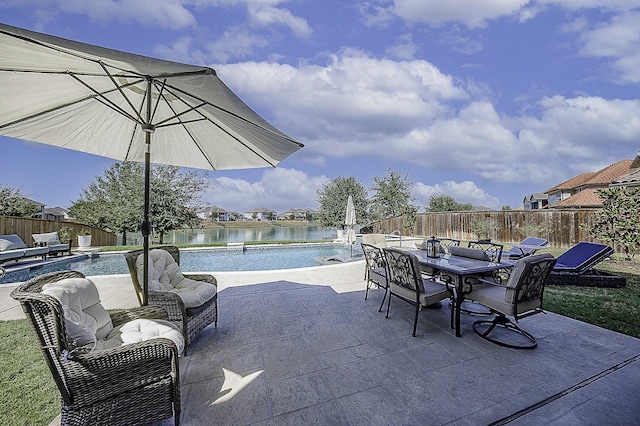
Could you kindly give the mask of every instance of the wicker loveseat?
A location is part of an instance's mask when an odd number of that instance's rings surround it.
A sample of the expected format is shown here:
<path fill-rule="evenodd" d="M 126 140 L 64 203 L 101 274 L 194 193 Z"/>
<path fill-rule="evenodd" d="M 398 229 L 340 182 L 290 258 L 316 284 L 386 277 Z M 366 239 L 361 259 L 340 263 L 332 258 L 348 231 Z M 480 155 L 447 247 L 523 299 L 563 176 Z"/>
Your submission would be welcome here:
<path fill-rule="evenodd" d="M 51 288 L 47 284 L 61 285 L 78 278 L 85 279 L 84 275 L 76 271 L 61 271 L 40 275 L 15 288 L 10 296 L 19 301 L 37 336 L 40 347 L 60 393 L 62 402 L 61 425 L 122 425 L 145 424 L 173 417 L 177 426 L 180 419 L 180 383 L 178 357 L 178 349 L 175 342 L 166 338 L 155 338 L 101 350 L 96 349 L 91 351 L 78 345 L 76 339 L 70 337 L 71 323 L 64 317 L 69 308 L 65 306 L 55 297 L 47 293 Z M 132 324 L 163 323 L 147 319 L 167 320 L 166 312 L 154 305 L 108 314 L 114 329 Z M 183 338 L 178 331 L 171 326 L 181 343 Z"/>
<path fill-rule="evenodd" d="M 218 309 L 217 304 L 217 292 L 208 300 L 198 306 L 188 307 L 178 293 L 169 291 L 154 291 L 150 288 L 148 292 L 148 304 L 164 308 L 168 314 L 170 320 L 181 328 L 186 342 L 184 352 L 186 357 L 189 344 L 195 341 L 202 330 L 210 324 L 217 326 Z M 143 249 L 126 252 L 125 257 L 139 302 L 142 304 L 143 286 L 141 270 Z M 215 277 L 209 274 L 182 273 L 177 271 L 187 279 L 203 282 L 217 286 L 217 281 Z M 163 250 L 170 253 L 179 268 L 180 260 L 180 252 L 178 248 L 173 246 L 154 247 L 152 251 Z M 149 264 L 150 274 L 154 265 Z"/>

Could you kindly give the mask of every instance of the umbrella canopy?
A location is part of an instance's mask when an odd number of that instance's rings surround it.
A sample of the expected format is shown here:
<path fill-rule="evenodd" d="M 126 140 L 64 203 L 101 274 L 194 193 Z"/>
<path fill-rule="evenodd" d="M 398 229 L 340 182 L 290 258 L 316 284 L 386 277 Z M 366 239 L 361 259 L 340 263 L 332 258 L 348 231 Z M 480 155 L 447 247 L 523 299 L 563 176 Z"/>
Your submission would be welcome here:
<path fill-rule="evenodd" d="M 355 225 L 356 227 L 356 212 L 351 194 L 348 197 L 346 210 L 345 223 L 347 227 L 346 240 L 351 248 L 351 256 L 352 254 L 352 247 L 356 240 Z"/>
<path fill-rule="evenodd" d="M 217 76 L 213 69 L 161 60 L 77 42 L 0 24 L 0 135 L 43 143 L 124 161 L 145 162 L 145 208 L 142 229 L 146 254 L 148 250 L 149 220 L 149 166 L 151 162 L 178 166 L 213 170 L 272 167 L 303 146 L 265 121 L 233 93 Z M 147 256 L 145 256 L 145 299 L 147 291 Z"/>

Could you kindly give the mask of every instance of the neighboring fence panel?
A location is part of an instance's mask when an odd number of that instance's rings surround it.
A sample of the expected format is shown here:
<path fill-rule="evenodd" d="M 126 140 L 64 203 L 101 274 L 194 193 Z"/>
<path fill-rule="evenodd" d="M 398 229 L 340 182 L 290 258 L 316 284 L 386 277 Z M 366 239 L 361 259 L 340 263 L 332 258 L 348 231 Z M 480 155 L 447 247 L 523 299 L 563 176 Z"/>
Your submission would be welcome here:
<path fill-rule="evenodd" d="M 580 224 L 593 225 L 599 209 L 580 209 L 578 210 L 566 210 L 524 211 L 520 210 L 426 213 L 418 214 L 415 229 L 404 228 L 402 217 L 391 218 L 377 223 L 373 225 L 373 231 L 389 234 L 395 231 L 399 231 L 406 236 L 413 235 L 426 237 L 435 236 L 454 238 L 464 240 L 487 238 L 506 243 L 514 243 L 520 241 L 529 235 L 536 234 L 535 236 L 547 239 L 554 246 L 568 248 L 581 241 L 596 241 L 586 232 L 581 229 Z M 482 223 L 490 224 L 488 234 L 480 235 L 474 231 L 474 224 Z"/>
<path fill-rule="evenodd" d="M 89 232 L 91 235 L 91 246 L 116 246 L 116 234 L 97 228 L 77 223 L 69 222 L 52 221 L 46 220 L 20 217 L 6 216 L 0 216 L 0 235 L 16 234 L 29 246 L 33 246 L 33 240 L 32 235 L 38 233 L 59 232 L 62 227 L 67 227 L 71 228 L 72 247 L 78 247 L 77 236 L 79 232 Z"/>

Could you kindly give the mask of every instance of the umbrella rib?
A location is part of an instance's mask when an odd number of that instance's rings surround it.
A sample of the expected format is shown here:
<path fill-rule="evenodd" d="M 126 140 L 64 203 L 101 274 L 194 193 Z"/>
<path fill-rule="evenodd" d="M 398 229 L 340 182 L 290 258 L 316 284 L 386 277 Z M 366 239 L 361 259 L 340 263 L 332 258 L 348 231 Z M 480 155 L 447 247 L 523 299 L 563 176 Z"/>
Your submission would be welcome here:
<path fill-rule="evenodd" d="M 99 60 L 98 63 L 104 71 L 105 73 L 112 82 L 121 95 L 129 105 L 133 111 L 135 111 L 138 116 L 139 122 L 144 122 L 142 116 L 139 111 L 136 110 L 128 96 L 123 91 L 121 86 L 115 80 L 112 75 L 107 69 L 103 61 Z"/>
<path fill-rule="evenodd" d="M 174 94 L 171 90 L 166 90 L 171 94 L 175 96 L 192 110 L 199 114 L 205 120 L 209 122 L 238 142 L 242 146 L 260 158 L 266 163 L 274 167 L 277 165 L 238 138 L 233 134 L 195 108 L 191 106 L 181 97 Z M 168 101 L 167 104 L 175 115 L 174 117 L 179 121 L 173 125 L 182 125 L 185 131 L 210 165 L 214 171 L 216 168 L 209 158 L 205 153 L 198 142 L 193 136 L 185 124 L 188 123 L 180 120 L 180 116 L 171 105 Z M 169 85 L 170 89 L 175 89 L 186 95 L 202 102 L 200 106 L 213 105 L 197 97 L 185 93 L 180 90 Z M 221 108 L 217 108 L 220 110 L 241 119 L 246 123 L 250 123 L 259 128 L 267 130 L 239 116 Z"/>
<path fill-rule="evenodd" d="M 87 99 L 93 99 L 101 103 L 111 109 L 121 114 L 126 117 L 133 122 L 143 123 L 137 119 L 104 96 L 104 93 L 110 93 L 116 90 L 120 90 L 117 87 L 111 90 L 107 91 L 103 93 L 98 91 L 85 82 L 72 72 L 67 72 L 68 76 L 69 75 L 84 86 L 95 94 L 94 96 L 87 97 Z M 136 110 L 130 102 L 129 103 L 134 111 Z M 137 111 L 135 112 L 139 115 Z"/>
<path fill-rule="evenodd" d="M 131 137 L 128 145 L 127 152 L 125 156 L 125 162 L 127 158 L 128 159 L 132 148 L 135 141 L 136 130 L 139 128 L 136 126 L 131 133 Z M 144 106 L 145 98 L 142 98 L 141 101 L 140 108 L 140 112 Z"/>
<path fill-rule="evenodd" d="M 211 103 L 206 100 L 185 91 L 177 87 L 172 86 L 169 84 L 167 86 L 184 95 L 188 96 L 201 102 L 209 106 L 232 116 L 248 124 L 275 135 L 299 146 L 303 147 L 304 145 L 283 134 L 278 134 L 274 132 L 270 129 L 266 128 L 243 117 L 233 112 Z M 176 95 L 172 91 L 171 93 L 179 99 L 183 99 Z M 183 100 L 184 104 L 190 105 L 187 103 Z"/>

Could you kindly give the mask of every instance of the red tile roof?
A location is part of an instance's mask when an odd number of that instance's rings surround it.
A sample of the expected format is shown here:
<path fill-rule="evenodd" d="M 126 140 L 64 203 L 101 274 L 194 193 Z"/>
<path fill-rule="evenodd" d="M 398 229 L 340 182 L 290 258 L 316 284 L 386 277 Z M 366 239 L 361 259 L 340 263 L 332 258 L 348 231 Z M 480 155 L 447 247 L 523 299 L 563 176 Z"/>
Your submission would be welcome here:
<path fill-rule="evenodd" d="M 629 173 L 632 160 L 628 159 L 625 159 L 611 165 L 595 173 L 596 174 L 583 185 L 587 187 L 592 186 L 607 186 L 615 180 L 628 173 Z"/>
<path fill-rule="evenodd" d="M 629 168 L 632 162 L 630 159 L 625 159 L 610 165 L 598 171 L 583 173 L 572 178 L 546 191 L 547 194 L 560 190 L 576 190 L 580 188 L 601 187 L 606 187 L 614 181 L 629 172 Z"/>
<path fill-rule="evenodd" d="M 583 173 L 572 178 L 549 189 L 544 193 L 548 194 L 562 189 L 573 189 L 582 185 L 586 182 L 590 180 L 597 172 L 586 172 L 588 173 Z"/>
<path fill-rule="evenodd" d="M 574 194 L 568 198 L 560 202 L 548 206 L 548 208 L 578 208 L 597 207 L 601 207 L 603 201 L 601 197 L 596 193 L 596 189 L 592 188 L 588 188 L 578 192 Z"/>

